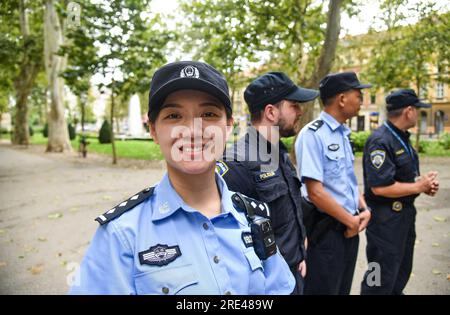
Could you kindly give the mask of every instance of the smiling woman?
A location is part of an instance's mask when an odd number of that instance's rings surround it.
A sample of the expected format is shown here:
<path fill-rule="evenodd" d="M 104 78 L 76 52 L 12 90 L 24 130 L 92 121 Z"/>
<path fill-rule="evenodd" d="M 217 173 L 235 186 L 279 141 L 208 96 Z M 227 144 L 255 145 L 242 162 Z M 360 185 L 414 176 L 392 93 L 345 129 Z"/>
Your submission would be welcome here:
<path fill-rule="evenodd" d="M 263 203 L 228 190 L 226 183 L 215 171 L 217 157 L 222 154 L 233 124 L 231 104 L 226 81 L 216 69 L 205 63 L 188 61 L 168 64 L 159 69 L 152 78 L 149 101 L 149 118 L 152 137 L 159 146 L 167 165 L 167 173 L 157 186 L 147 188 L 96 218 L 100 225 L 82 263 L 78 282 L 71 289 L 72 294 L 289 294 L 294 290 L 295 281 L 288 266 L 276 249 L 267 206 Z"/>

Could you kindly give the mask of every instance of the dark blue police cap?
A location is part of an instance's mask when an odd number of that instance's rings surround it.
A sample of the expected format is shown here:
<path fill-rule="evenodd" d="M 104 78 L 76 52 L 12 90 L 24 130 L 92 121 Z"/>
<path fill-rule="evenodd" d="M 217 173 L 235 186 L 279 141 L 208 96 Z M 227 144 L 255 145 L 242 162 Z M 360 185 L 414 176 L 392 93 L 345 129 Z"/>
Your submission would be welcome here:
<path fill-rule="evenodd" d="M 203 91 L 214 96 L 223 103 L 225 107 L 232 111 L 231 101 L 229 95 L 229 90 L 226 80 L 223 75 L 210 65 L 202 62 L 194 61 L 181 61 L 167 64 L 156 71 L 153 76 L 150 87 L 149 100 L 149 110 L 148 115 L 159 111 L 164 101 L 169 94 L 182 89 L 190 89 Z"/>
<path fill-rule="evenodd" d="M 322 99 L 328 98 L 343 92 L 354 89 L 360 89 L 369 88 L 373 86 L 370 84 L 361 84 L 357 77 L 356 72 L 342 72 L 340 73 L 334 73 L 326 75 L 319 83 L 319 87 L 320 95 Z"/>
<path fill-rule="evenodd" d="M 421 108 L 430 108 L 431 104 L 424 103 L 420 101 L 417 95 L 414 90 L 410 89 L 401 89 L 391 92 L 386 98 L 386 107 L 387 111 L 391 111 L 409 106 L 413 106 Z"/>
<path fill-rule="evenodd" d="M 250 112 L 261 110 L 268 104 L 274 104 L 282 100 L 288 100 L 300 102 L 306 102 L 314 100 L 320 94 L 315 90 L 302 88 L 294 84 L 290 78 L 285 74 L 281 72 L 269 72 L 253 80 L 248 86 L 244 92 L 244 98 L 249 108 Z"/>

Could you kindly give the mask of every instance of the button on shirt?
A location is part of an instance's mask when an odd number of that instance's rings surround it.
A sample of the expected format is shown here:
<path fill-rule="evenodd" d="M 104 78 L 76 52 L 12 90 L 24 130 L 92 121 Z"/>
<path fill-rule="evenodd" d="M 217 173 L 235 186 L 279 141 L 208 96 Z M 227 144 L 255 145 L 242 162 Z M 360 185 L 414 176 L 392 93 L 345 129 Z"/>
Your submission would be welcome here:
<path fill-rule="evenodd" d="M 245 216 L 234 208 L 231 198 L 232 194 L 220 176 L 216 175 L 216 181 L 222 196 L 222 213 L 212 218 L 208 218 L 186 204 L 173 188 L 166 174 L 154 190 L 154 195 L 109 223 L 99 227 L 82 262 L 78 280 L 70 289 L 71 294 L 254 294 L 289 294 L 294 290 L 295 281 L 288 266 L 279 253 L 272 256 L 264 261 L 260 260 L 252 247 L 246 247 L 242 238 L 242 232 L 250 232 Z M 168 252 L 151 253 L 144 257 L 149 259 L 150 263 L 141 263 L 139 253 L 146 252 L 155 247 L 160 248 L 172 248 L 172 258 L 161 264 Z"/>
<path fill-rule="evenodd" d="M 339 123 L 334 117 L 325 112 L 321 112 L 319 119 L 323 121 L 323 125 L 316 130 L 314 130 L 308 127 L 315 122 L 311 122 L 302 129 L 296 141 L 295 146 L 299 176 L 304 183 L 305 178 L 310 178 L 322 182 L 325 189 L 340 205 L 352 215 L 357 212 L 359 200 L 359 195 L 357 181 L 354 170 L 354 157 L 349 139 L 350 129 L 344 125 Z M 303 184 L 302 191 L 304 196 L 307 196 L 306 188 Z"/>

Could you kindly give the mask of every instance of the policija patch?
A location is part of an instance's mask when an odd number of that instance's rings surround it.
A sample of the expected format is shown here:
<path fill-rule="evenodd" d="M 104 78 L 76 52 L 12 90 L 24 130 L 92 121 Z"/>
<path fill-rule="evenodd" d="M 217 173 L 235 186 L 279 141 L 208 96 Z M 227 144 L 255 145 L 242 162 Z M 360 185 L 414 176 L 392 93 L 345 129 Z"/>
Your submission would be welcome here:
<path fill-rule="evenodd" d="M 158 244 L 151 247 L 147 250 L 139 253 L 139 259 L 141 264 L 154 265 L 158 266 L 162 266 L 166 265 L 170 263 L 180 256 L 181 256 L 181 252 L 178 245 L 172 246 Z"/>
<path fill-rule="evenodd" d="M 374 167 L 378 169 L 382 166 L 385 160 L 386 154 L 387 153 L 383 150 L 375 150 L 371 152 L 370 155 L 371 162 Z"/>

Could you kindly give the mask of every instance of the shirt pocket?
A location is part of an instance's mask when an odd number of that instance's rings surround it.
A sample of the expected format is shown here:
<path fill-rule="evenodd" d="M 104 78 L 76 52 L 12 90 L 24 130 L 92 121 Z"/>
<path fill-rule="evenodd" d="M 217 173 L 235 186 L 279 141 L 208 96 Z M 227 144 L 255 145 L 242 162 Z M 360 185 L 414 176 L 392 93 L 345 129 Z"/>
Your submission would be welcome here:
<path fill-rule="evenodd" d="M 137 294 L 144 295 L 144 294 L 165 295 L 189 294 L 186 290 L 187 288 L 196 284 L 200 281 L 192 265 L 188 263 L 188 265 L 169 267 L 164 267 L 160 269 L 136 275 L 135 278 L 135 285 Z"/>
<path fill-rule="evenodd" d="M 397 157 L 396 162 L 397 169 L 396 172 L 395 178 L 397 181 L 404 182 L 414 182 L 416 174 L 415 173 L 415 167 L 413 162 L 409 155 L 407 153 L 403 153 L 401 156 Z"/>
<path fill-rule="evenodd" d="M 252 295 L 253 294 L 265 294 L 265 276 L 263 266 L 261 261 L 252 248 L 244 253 L 250 268 L 251 272 L 249 279 L 249 287 L 248 294 Z"/>
<path fill-rule="evenodd" d="M 324 165 L 324 175 L 327 176 L 338 176 L 343 174 L 343 169 L 345 166 L 345 159 L 344 155 L 340 152 L 329 152 L 327 153 L 326 154 L 326 159 Z"/>

